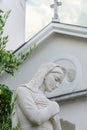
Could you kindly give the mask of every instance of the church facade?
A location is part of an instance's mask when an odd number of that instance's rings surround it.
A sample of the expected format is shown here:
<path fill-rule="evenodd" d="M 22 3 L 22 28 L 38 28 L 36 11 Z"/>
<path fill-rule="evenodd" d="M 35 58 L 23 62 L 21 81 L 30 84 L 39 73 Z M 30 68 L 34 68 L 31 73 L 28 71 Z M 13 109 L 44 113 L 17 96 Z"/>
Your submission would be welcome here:
<path fill-rule="evenodd" d="M 58 4 L 60 5 L 60 3 L 57 3 L 56 0 L 55 1 L 56 3 L 51 7 L 54 7 L 54 17 L 52 22 L 44 28 L 27 42 L 18 48 L 15 52 L 16 55 L 20 53 L 20 52 L 24 52 L 28 51 L 30 47 L 32 47 L 35 43 L 38 46 L 22 65 L 20 65 L 19 70 L 15 72 L 15 73 L 14 77 L 11 76 L 4 72 L 0 75 L 0 82 L 6 84 L 10 87 L 10 89 L 14 90 L 22 84 L 24 84 L 30 81 L 33 76 L 37 71 L 40 65 L 46 62 L 55 62 L 64 67 L 65 67 L 68 73 L 67 74 L 69 77 L 69 84 L 66 79 L 63 84 L 57 89 L 54 92 L 50 93 L 46 93 L 47 97 L 58 102 L 60 106 L 60 118 L 61 122 L 62 130 L 86 130 L 87 128 L 87 122 L 86 124 L 87 118 L 87 112 L 86 114 L 87 106 L 87 57 L 86 59 L 87 53 L 87 28 L 85 27 L 76 26 L 67 24 L 60 23 L 58 17 L 56 13 Z M 22 42 L 23 44 L 24 35 L 25 34 L 21 34 Z M 21 9 L 22 9 L 26 6 L 22 6 L 25 4 L 24 3 L 21 3 Z M 11 40 L 19 43 L 20 40 L 16 41 L 16 36 L 14 41 L 14 39 Z M 19 31 L 22 33 L 24 33 L 23 30 Z M 20 29 L 24 29 L 24 25 L 23 28 Z M 19 34 L 18 37 L 20 37 Z"/>
<path fill-rule="evenodd" d="M 65 82 L 62 86 L 55 91 L 51 93 L 52 94 L 47 93 L 48 98 L 58 101 L 61 110 L 60 115 L 61 122 L 63 130 L 80 130 L 84 129 L 85 130 L 87 127 L 86 121 L 87 119 L 86 111 L 87 105 L 87 77 L 87 68 L 86 70 L 87 63 L 86 59 L 87 51 L 87 28 L 76 26 L 55 22 L 51 22 L 49 25 L 44 28 L 36 35 L 32 38 L 26 43 L 16 50 L 15 52 L 16 56 L 20 51 L 25 52 L 36 43 L 38 46 L 34 51 L 20 67 L 18 71 L 16 73 L 15 71 L 15 76 L 13 77 L 5 73 L 5 72 L 1 75 L 0 82 L 5 83 L 12 89 L 15 89 L 22 84 L 29 82 L 41 64 L 45 63 L 46 62 L 56 62 L 60 65 L 66 67 L 67 70 L 70 70 L 69 77 L 70 75 L 70 82 L 69 84 Z"/>

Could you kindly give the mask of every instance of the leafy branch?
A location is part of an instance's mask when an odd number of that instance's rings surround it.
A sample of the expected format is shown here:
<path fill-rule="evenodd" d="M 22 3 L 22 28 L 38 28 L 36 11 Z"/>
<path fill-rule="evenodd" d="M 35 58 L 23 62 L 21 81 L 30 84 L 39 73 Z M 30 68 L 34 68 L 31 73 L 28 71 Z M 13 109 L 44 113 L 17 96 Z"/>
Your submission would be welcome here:
<path fill-rule="evenodd" d="M 19 65 L 23 63 L 23 61 L 27 59 L 27 58 L 33 51 L 33 50 L 37 48 L 37 46 L 35 43 L 34 46 L 30 47 L 30 48 L 27 52 L 18 54 L 16 57 L 15 54 L 11 53 L 13 52 L 11 51 L 6 50 L 6 44 L 8 41 L 8 37 L 9 39 L 8 35 L 6 36 L 4 36 L 4 27 L 6 23 L 7 18 L 8 18 L 11 11 L 10 10 L 5 13 L 1 10 L 0 11 L 0 72 L 1 74 L 4 70 L 5 71 L 10 74 L 13 75 L 14 75 L 14 71 L 18 69 Z M 9 88 L 8 86 L 4 84 L 0 84 L 0 130 L 18 130 L 19 128 L 19 124 L 15 127 L 17 128 L 12 128 L 12 123 L 11 116 L 14 106 L 14 101 L 12 104 L 12 99 L 13 93 Z"/>

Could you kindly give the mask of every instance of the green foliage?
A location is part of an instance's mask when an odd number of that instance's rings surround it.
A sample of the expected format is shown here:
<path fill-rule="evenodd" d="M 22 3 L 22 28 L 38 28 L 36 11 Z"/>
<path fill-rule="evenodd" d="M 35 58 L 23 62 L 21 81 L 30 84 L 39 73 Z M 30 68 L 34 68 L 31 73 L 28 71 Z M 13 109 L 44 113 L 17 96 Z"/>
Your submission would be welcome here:
<path fill-rule="evenodd" d="M 0 84 L 0 130 L 18 130 L 20 126 L 19 122 L 15 128 L 12 128 L 12 120 L 11 119 L 12 113 L 16 99 L 16 96 L 13 102 L 12 101 L 13 92 L 4 84 Z"/>
<path fill-rule="evenodd" d="M 18 64 L 19 66 L 22 62 L 23 64 L 24 59 L 25 61 L 30 54 L 31 56 L 31 54 L 37 47 L 37 45 L 35 43 L 33 46 L 29 48 L 29 50 L 25 53 L 19 53 L 18 56 L 18 62 L 19 60 Z"/>
<path fill-rule="evenodd" d="M 0 72 L 1 74 L 4 70 L 5 71 L 11 74 L 12 76 L 14 73 L 14 69 L 15 71 L 18 67 L 19 60 L 18 59 L 11 51 L 8 51 L 5 49 L 6 45 L 7 41 L 8 43 L 8 36 L 3 36 L 4 28 L 6 21 L 11 11 L 7 11 L 5 14 L 1 9 L 0 12 Z M 0 84 L 0 130 L 12 130 L 12 125 L 11 116 L 13 108 L 14 105 L 12 104 L 11 103 L 13 92 L 4 84 Z M 16 129 L 18 128 L 14 129 L 14 130 L 18 130 Z"/>
<path fill-rule="evenodd" d="M 12 129 L 11 127 L 12 127 L 11 123 L 12 124 L 11 120 L 11 116 L 12 110 L 13 109 L 11 105 L 12 93 L 12 92 L 6 85 L 2 84 L 0 84 L 0 130 L 8 130 L 12 130 Z M 11 129 L 8 129 L 10 128 L 11 128 Z"/>
<path fill-rule="evenodd" d="M 4 71 L 5 71 L 11 74 L 12 76 L 14 74 L 14 70 L 17 70 L 19 63 L 19 61 L 17 57 L 15 57 L 15 56 L 12 52 L 5 49 L 6 45 L 6 44 L 8 41 L 8 36 L 3 36 L 4 27 L 7 19 L 11 11 L 7 11 L 5 14 L 1 9 L 0 12 L 0 73 Z"/>
<path fill-rule="evenodd" d="M 7 19 L 11 11 L 7 11 L 5 14 L 1 9 L 0 11 L 0 72 L 1 74 L 4 70 L 5 71 L 10 74 L 13 75 L 14 75 L 14 70 L 17 70 L 19 65 L 31 54 L 33 50 L 37 47 L 36 44 L 32 47 L 31 46 L 28 52 L 27 50 L 27 52 L 23 54 L 24 53 L 20 53 L 17 57 L 10 51 L 6 50 L 6 44 L 8 41 L 8 36 L 3 36 L 4 27 Z"/>
<path fill-rule="evenodd" d="M 30 48 L 27 52 L 23 53 L 21 53 L 17 56 L 16 56 L 10 51 L 6 50 L 6 44 L 8 41 L 8 36 L 3 36 L 4 28 L 6 21 L 11 11 L 7 11 L 5 14 L 1 9 L 0 12 L 0 72 L 1 74 L 4 70 L 5 71 L 10 74 L 13 75 L 14 75 L 14 71 L 18 69 L 19 65 L 30 55 L 37 46 L 36 47 L 36 43 L 34 46 L 30 47 Z M 19 128 L 19 124 L 15 127 L 17 128 L 12 128 L 12 125 L 11 116 L 14 105 L 14 101 L 13 103 L 11 102 L 13 93 L 5 84 L 0 84 L 0 130 L 18 130 Z"/>
<path fill-rule="evenodd" d="M 11 11 L 12 10 L 10 10 L 5 13 L 1 10 L 0 11 L 0 38 L 3 33 L 5 24 L 8 17 Z"/>

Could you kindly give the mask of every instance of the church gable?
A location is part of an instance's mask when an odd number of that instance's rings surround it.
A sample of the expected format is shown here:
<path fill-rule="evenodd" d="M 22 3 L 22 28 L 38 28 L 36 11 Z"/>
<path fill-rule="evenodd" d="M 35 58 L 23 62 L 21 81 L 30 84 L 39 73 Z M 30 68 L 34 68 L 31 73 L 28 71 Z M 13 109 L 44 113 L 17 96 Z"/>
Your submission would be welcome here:
<path fill-rule="evenodd" d="M 19 71 L 20 72 L 16 72 L 14 77 L 9 77 L 9 76 L 5 78 L 4 82 L 8 82 L 7 83 L 11 88 L 15 88 L 21 84 L 23 84 L 27 82 L 29 82 L 41 64 L 45 62 L 55 61 L 64 66 L 66 65 L 67 69 L 71 69 L 71 80 L 74 79 L 74 81 L 70 84 L 68 84 L 68 87 L 66 84 L 61 87 L 56 91 L 52 93 L 49 97 L 51 96 L 51 97 L 55 95 L 56 96 L 63 94 L 81 90 L 87 88 L 86 83 L 86 72 L 87 74 L 85 67 L 86 69 L 86 63 L 85 56 L 87 52 L 86 50 L 87 46 L 87 39 L 83 37 L 71 35 L 72 34 L 68 35 L 67 33 L 61 33 L 57 32 L 60 30 L 54 31 L 54 28 L 53 30 L 52 25 L 47 26 L 47 28 L 43 29 L 41 33 L 40 31 L 40 34 L 38 34 L 33 38 L 30 40 L 18 51 L 15 53 L 19 53 L 21 51 L 25 51 L 31 46 L 35 43 L 39 44 L 37 48 L 30 57 L 20 66 Z M 55 28 L 55 30 L 57 29 L 59 28 Z M 64 29 L 63 26 L 62 29 Z M 85 34 L 84 37 L 86 34 L 85 32 Z M 47 30 L 47 34 L 46 32 Z M 59 24 L 58 25 L 59 27 Z M 61 28 L 61 25 L 60 26 Z M 86 30 L 85 31 L 86 33 Z"/>

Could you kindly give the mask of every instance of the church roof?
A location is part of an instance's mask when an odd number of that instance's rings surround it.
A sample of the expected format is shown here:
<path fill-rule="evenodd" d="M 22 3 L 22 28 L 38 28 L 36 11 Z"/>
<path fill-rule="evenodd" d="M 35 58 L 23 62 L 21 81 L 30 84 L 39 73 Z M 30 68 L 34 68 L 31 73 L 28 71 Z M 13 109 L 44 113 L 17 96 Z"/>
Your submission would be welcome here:
<path fill-rule="evenodd" d="M 40 31 L 30 39 L 19 47 L 19 48 L 14 51 L 14 53 L 21 49 L 27 48 L 27 47 L 32 45 L 36 43 L 38 44 L 42 42 L 44 40 L 49 36 L 54 33 L 62 34 L 63 35 L 67 35 L 71 36 L 84 38 L 87 39 L 87 27 L 85 27 L 74 25 L 68 24 L 57 22 L 52 22 L 50 23 L 46 26 Z"/>

